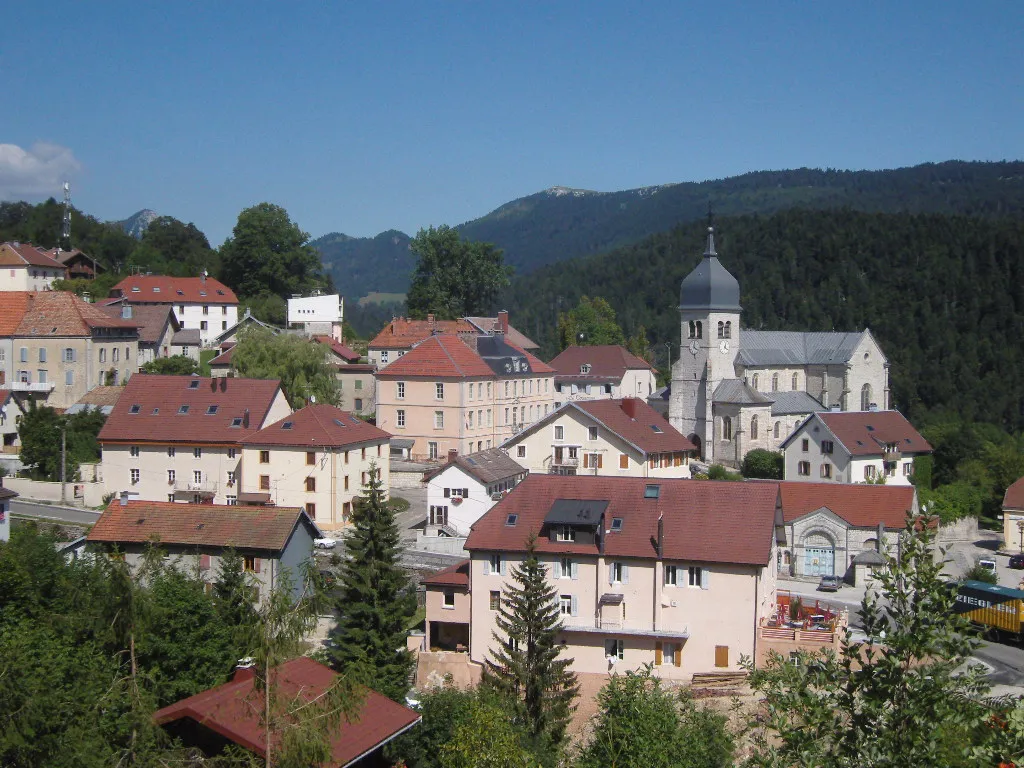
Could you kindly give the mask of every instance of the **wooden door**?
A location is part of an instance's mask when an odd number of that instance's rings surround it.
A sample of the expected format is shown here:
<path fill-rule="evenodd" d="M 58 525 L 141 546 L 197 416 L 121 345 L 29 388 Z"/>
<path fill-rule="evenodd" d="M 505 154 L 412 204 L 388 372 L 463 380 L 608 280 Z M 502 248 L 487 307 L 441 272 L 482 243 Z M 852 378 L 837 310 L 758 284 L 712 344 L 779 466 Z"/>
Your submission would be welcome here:
<path fill-rule="evenodd" d="M 729 667 L 729 646 L 715 646 L 715 667 Z"/>

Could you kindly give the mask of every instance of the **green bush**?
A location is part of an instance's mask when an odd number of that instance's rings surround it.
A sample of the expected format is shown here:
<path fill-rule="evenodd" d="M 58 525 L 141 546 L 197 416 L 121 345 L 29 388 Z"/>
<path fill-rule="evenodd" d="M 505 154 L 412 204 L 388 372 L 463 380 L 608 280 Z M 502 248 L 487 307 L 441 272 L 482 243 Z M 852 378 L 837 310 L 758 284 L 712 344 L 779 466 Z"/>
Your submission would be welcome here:
<path fill-rule="evenodd" d="M 744 478 L 778 479 L 783 479 L 784 459 L 782 452 L 774 452 L 759 448 L 750 451 L 744 456 L 741 472 Z"/>
<path fill-rule="evenodd" d="M 997 576 L 993 571 L 983 568 L 980 564 L 976 564 L 964 574 L 965 579 L 980 581 L 986 583 L 996 585 L 998 580 Z"/>
<path fill-rule="evenodd" d="M 728 481 L 738 481 L 743 479 L 741 474 L 728 470 L 723 465 L 715 464 L 710 466 L 706 477 L 711 480 Z"/>

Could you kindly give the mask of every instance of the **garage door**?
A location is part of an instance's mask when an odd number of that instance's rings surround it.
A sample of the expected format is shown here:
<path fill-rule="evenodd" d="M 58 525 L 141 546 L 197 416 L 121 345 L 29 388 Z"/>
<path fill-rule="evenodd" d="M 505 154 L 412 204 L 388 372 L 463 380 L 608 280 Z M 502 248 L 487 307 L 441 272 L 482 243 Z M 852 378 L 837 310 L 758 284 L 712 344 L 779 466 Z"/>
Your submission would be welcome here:
<path fill-rule="evenodd" d="M 805 555 L 804 574 L 811 576 L 834 575 L 834 549 L 830 548 L 806 548 Z"/>

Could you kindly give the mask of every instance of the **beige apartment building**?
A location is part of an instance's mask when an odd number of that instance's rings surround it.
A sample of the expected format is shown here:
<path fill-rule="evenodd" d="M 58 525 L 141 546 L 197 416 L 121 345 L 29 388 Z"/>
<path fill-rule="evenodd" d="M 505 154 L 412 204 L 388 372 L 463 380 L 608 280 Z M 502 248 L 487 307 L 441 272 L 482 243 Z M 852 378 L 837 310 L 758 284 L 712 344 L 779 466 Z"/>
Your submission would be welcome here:
<path fill-rule="evenodd" d="M 42 249 L 29 243 L 11 242 L 0 243 L 0 292 L 13 291 L 50 291 L 54 281 L 66 277 L 67 268 Z"/>
<path fill-rule="evenodd" d="M 655 370 L 648 362 L 632 354 L 621 345 L 597 345 L 593 346 L 569 346 L 549 363 L 555 369 L 556 407 L 566 402 L 586 400 L 615 399 L 634 397 L 646 399 L 654 393 L 656 386 Z"/>
<path fill-rule="evenodd" d="M 278 381 L 235 378 L 206 378 L 195 376 L 160 376 L 139 373 L 129 381 L 98 437 L 101 446 L 105 490 L 110 493 L 128 492 L 133 499 L 214 504 L 234 504 L 238 501 L 243 439 L 292 413 Z"/>
<path fill-rule="evenodd" d="M 476 523 L 464 547 L 471 553 L 468 576 L 471 623 L 468 629 L 470 661 L 481 664 L 492 654 L 497 611 L 512 580 L 512 570 L 523 561 L 530 534 L 538 534 L 536 548 L 550 575 L 550 585 L 557 590 L 563 625 L 558 639 L 577 674 L 603 676 L 652 664 L 655 675 L 674 681 L 689 680 L 694 673 L 739 670 L 740 656 L 756 657 L 759 624 L 776 613 L 776 552 L 785 539 L 777 484 L 568 476 L 532 474 Z M 431 625 L 451 614 L 443 610 L 427 616 Z M 447 626 L 444 633 L 451 638 L 459 629 Z"/>
<path fill-rule="evenodd" d="M 632 397 L 619 400 L 580 401 L 569 402 L 510 438 L 500 447 L 531 472 L 618 477 L 690 477 L 690 458 L 697 453 L 697 446 L 671 426 L 665 418 L 640 398 Z"/>
<path fill-rule="evenodd" d="M 551 412 L 553 405 L 553 369 L 529 353 L 511 344 L 500 335 L 463 338 L 455 335 L 437 335 L 429 338 L 377 373 L 377 425 L 399 439 L 412 440 L 411 457 L 415 459 L 437 459 L 453 449 L 466 454 L 493 448 Z"/>
<path fill-rule="evenodd" d="M 373 472 L 378 472 L 386 493 L 389 486 L 390 435 L 350 413 L 329 405 L 317 404 L 307 406 L 243 439 L 242 463 L 239 502 L 301 507 L 324 530 L 340 529 L 349 522 L 355 503 Z"/>
<path fill-rule="evenodd" d="M 137 368 L 139 330 L 137 321 L 111 317 L 69 292 L 42 291 L 38 292 L 10 292 L 3 295 L 5 305 L 0 316 L 0 384 L 21 395 L 33 395 L 46 404 L 59 409 L 70 407 L 94 387 L 108 383 L 118 384 L 127 381 Z"/>

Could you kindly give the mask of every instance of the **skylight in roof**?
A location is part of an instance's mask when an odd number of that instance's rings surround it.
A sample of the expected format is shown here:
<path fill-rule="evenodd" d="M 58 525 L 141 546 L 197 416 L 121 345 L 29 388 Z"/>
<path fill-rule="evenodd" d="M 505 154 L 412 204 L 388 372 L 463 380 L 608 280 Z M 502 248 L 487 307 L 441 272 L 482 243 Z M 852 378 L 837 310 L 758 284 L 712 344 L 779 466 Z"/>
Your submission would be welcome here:
<path fill-rule="evenodd" d="M 188 414 L 189 410 L 189 405 L 185 404 L 184 404 L 179 407 L 178 412 L 179 415 L 183 415 Z"/>
<path fill-rule="evenodd" d="M 132 286 L 131 288 L 131 292 L 140 292 L 140 288 L 137 286 Z"/>
<path fill-rule="evenodd" d="M 189 382 L 189 388 L 192 389 L 198 389 L 199 385 L 199 381 L 196 379 L 194 379 Z"/>
<path fill-rule="evenodd" d="M 345 427 L 344 423 L 340 420 L 336 418 L 332 420 L 334 424 L 340 427 Z"/>
<path fill-rule="evenodd" d="M 176 289 L 176 294 L 180 296 L 184 296 L 184 292 L 180 289 Z"/>
<path fill-rule="evenodd" d="M 907 444 L 911 444 L 911 440 L 909 437 L 904 439 Z"/>
<path fill-rule="evenodd" d="M 518 516 L 515 512 L 507 515 L 506 522 L 506 526 L 513 527 L 517 524 Z"/>
<path fill-rule="evenodd" d="M 155 407 L 152 412 L 152 415 L 158 415 L 159 413 L 159 407 Z"/>
<path fill-rule="evenodd" d="M 231 427 L 240 427 L 243 422 L 243 417 L 234 417 L 231 423 Z"/>
<path fill-rule="evenodd" d="M 224 296 L 225 294 L 223 290 L 218 289 L 216 292 L 218 296 L 219 295 Z"/>
<path fill-rule="evenodd" d="M 200 290 L 199 293 L 201 296 L 205 296 L 207 295 L 206 291 Z"/>
<path fill-rule="evenodd" d="M 141 405 L 139 404 L 134 404 L 130 407 L 129 412 L 131 414 L 137 414 L 139 413 L 141 409 Z"/>
<path fill-rule="evenodd" d="M 217 405 L 211 405 L 207 407 L 206 415 L 214 415 L 217 413 L 219 406 Z"/>
<path fill-rule="evenodd" d="M 873 426 L 871 425 L 867 425 L 866 427 L 867 431 L 871 432 L 875 431 Z"/>
<path fill-rule="evenodd" d="M 655 433 L 659 433 L 659 434 L 663 433 L 663 430 L 657 425 L 652 423 L 651 428 Z"/>
<path fill-rule="evenodd" d="M 152 290 L 153 290 L 154 293 L 159 293 L 161 290 L 159 286 L 154 286 Z"/>
<path fill-rule="evenodd" d="M 464 457 L 466 462 L 472 466 L 477 466 L 477 463 L 475 459 L 468 457 Z"/>
<path fill-rule="evenodd" d="M 644 499 L 656 499 L 660 498 L 660 485 L 649 484 L 645 486 L 644 495 Z"/>
<path fill-rule="evenodd" d="M 289 421 L 287 421 L 282 424 L 282 429 L 287 430 L 291 430 L 293 427 L 293 422 Z"/>
<path fill-rule="evenodd" d="M 619 517 L 613 517 L 611 523 L 611 531 L 616 532 L 621 531 L 623 527 L 623 518 Z"/>

